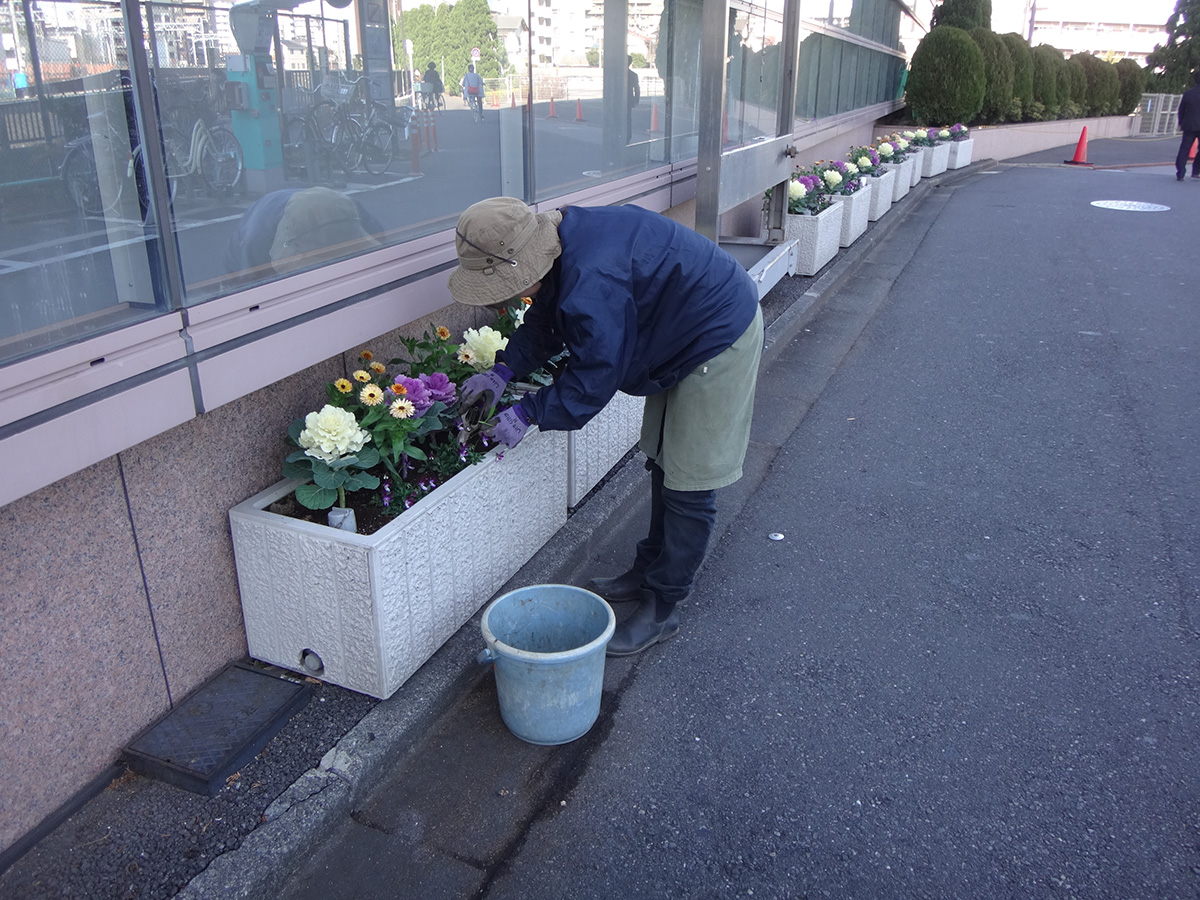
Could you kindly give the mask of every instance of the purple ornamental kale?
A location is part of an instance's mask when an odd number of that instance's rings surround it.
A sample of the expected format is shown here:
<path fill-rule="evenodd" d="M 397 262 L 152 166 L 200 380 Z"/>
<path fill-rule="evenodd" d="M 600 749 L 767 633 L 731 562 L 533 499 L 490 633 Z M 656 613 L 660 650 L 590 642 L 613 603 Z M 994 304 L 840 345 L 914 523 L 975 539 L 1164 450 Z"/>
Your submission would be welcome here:
<path fill-rule="evenodd" d="M 396 384 L 404 388 L 403 396 L 413 404 L 415 416 L 421 416 L 432 406 L 435 400 L 425 383 L 419 379 L 400 375 L 395 378 Z"/>
<path fill-rule="evenodd" d="M 424 385 L 433 401 L 439 401 L 449 405 L 453 404 L 456 399 L 456 386 L 445 373 L 436 372 L 428 375 L 423 374 L 418 377 Z"/>

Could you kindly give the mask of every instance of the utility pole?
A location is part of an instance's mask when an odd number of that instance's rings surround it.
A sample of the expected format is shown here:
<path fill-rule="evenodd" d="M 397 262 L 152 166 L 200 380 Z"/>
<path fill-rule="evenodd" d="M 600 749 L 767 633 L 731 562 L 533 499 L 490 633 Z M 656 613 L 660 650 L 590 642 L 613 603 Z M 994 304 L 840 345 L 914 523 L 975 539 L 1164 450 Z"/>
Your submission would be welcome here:
<path fill-rule="evenodd" d="M 1027 41 L 1032 45 L 1037 15 L 1037 4 L 1036 0 L 1031 0 L 1028 27 Z"/>

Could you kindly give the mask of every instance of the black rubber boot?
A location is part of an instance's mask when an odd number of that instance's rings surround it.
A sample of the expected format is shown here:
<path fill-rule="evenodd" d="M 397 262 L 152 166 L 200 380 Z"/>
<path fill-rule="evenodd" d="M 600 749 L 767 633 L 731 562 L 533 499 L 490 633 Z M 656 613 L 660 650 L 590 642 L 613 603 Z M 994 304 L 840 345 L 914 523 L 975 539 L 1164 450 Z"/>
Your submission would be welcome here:
<path fill-rule="evenodd" d="M 636 566 L 618 576 L 591 579 L 585 586 L 586 589 L 595 593 L 612 603 L 640 600 L 644 567 L 640 567 Z"/>
<path fill-rule="evenodd" d="M 641 597 L 641 604 L 631 617 L 618 624 L 606 650 L 606 655 L 610 657 L 620 657 L 636 655 L 654 644 L 669 640 L 679 632 L 679 615 L 677 604 L 660 600 L 652 591 L 644 590 Z"/>

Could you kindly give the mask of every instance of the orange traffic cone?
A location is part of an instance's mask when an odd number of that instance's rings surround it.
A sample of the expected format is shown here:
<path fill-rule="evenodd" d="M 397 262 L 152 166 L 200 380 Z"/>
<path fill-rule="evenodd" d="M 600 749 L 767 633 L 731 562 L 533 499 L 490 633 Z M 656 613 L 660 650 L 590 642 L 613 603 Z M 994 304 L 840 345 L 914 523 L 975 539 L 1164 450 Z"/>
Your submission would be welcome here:
<path fill-rule="evenodd" d="M 498 93 L 493 93 L 491 106 L 494 108 L 498 108 L 499 106 Z"/>
<path fill-rule="evenodd" d="M 577 99 L 577 115 L 575 121 L 580 122 L 585 121 L 583 116 L 582 105 L 581 99 Z"/>
<path fill-rule="evenodd" d="M 649 131 L 650 134 L 656 134 L 660 132 L 660 128 L 659 115 L 656 101 L 652 106 L 652 113 Z"/>
<path fill-rule="evenodd" d="M 1081 133 L 1073 159 L 1063 161 L 1067 164 L 1088 166 L 1092 164 L 1087 162 L 1087 127 L 1084 126 Z"/>
<path fill-rule="evenodd" d="M 515 96 L 515 92 L 510 93 L 510 108 L 516 108 Z"/>
<path fill-rule="evenodd" d="M 555 103 L 553 98 L 551 98 L 549 108 L 549 112 L 546 118 L 557 118 L 555 110 Z"/>
<path fill-rule="evenodd" d="M 1189 153 L 1188 160 L 1190 161 L 1196 159 L 1198 150 L 1198 147 L 1200 147 L 1200 137 L 1199 139 L 1194 140 Z"/>

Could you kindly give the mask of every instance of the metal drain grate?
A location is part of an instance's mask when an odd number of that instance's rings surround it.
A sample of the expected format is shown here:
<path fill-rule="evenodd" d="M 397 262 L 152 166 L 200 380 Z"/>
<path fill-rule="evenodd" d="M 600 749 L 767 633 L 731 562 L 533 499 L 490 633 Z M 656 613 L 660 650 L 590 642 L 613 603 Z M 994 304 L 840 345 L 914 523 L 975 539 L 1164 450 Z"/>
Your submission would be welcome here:
<path fill-rule="evenodd" d="M 193 792 L 211 796 L 219 790 L 225 779 L 260 751 L 281 728 L 311 698 L 311 686 L 286 680 L 237 662 L 222 670 L 124 748 L 125 759 L 133 772 L 158 779 Z"/>
<path fill-rule="evenodd" d="M 1117 200 L 1102 200 L 1098 201 L 1092 201 L 1091 205 L 1096 207 L 1124 211 L 1151 212 L 1170 211 L 1169 206 L 1137 201 Z"/>

